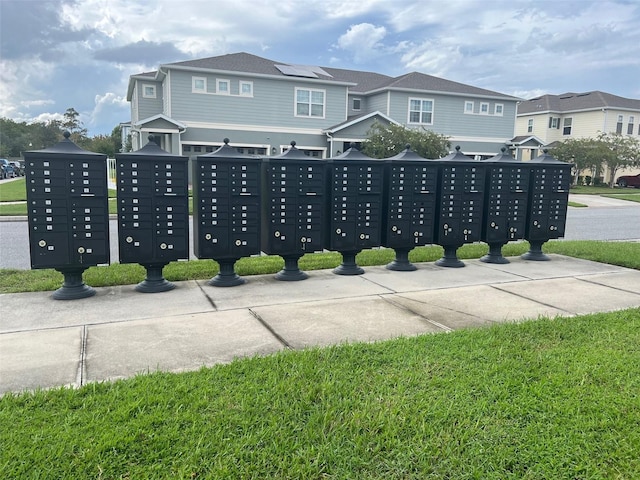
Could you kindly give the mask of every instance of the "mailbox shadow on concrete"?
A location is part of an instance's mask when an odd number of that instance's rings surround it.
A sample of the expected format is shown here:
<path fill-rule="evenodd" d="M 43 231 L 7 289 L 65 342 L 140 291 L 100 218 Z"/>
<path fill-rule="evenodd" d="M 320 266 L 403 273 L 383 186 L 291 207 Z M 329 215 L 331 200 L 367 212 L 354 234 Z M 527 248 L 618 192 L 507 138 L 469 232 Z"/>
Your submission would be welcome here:
<path fill-rule="evenodd" d="M 304 254 L 322 250 L 324 245 L 324 230 L 326 221 L 325 200 L 325 178 L 326 174 L 325 161 L 308 156 L 296 147 L 293 140 L 290 148 L 280 155 L 263 158 L 262 175 L 263 186 L 262 203 L 262 251 L 268 254 L 279 255 L 284 259 L 285 266 L 274 278 L 284 281 L 297 281 L 306 279 L 308 275 L 299 269 L 299 260 Z"/>
<path fill-rule="evenodd" d="M 95 290 L 84 283 L 81 275 L 88 267 L 110 263 L 108 203 L 108 196 L 106 172 L 106 155 L 85 151 L 70 141 L 70 132 L 64 132 L 64 140 L 50 148 L 24 153 L 27 193 L 31 269 L 53 268 L 64 275 L 64 285 L 54 292 L 51 297 L 58 300 L 68 300 L 84 298 L 95 294 Z"/>
<path fill-rule="evenodd" d="M 240 258 L 260 254 L 260 230 L 261 160 L 259 156 L 242 154 L 229 145 L 229 138 L 224 138 L 224 145 L 211 153 L 197 157 L 192 166 L 193 172 L 194 218 L 194 254 L 201 259 L 212 259 L 219 263 L 219 273 L 208 282 L 209 286 L 228 287 L 240 285 L 246 282 L 235 272 L 235 264 Z"/>
<path fill-rule="evenodd" d="M 149 135 L 149 142 L 141 149 L 135 152 L 116 154 L 118 218 L 118 234 L 120 263 L 138 263 L 146 269 L 146 278 L 134 288 L 143 293 L 153 293 L 171 290 L 176 286 L 164 278 L 163 269 L 169 262 L 189 258 L 188 158 L 183 156 L 175 156 L 160 148 L 154 141 L 154 137 Z"/>

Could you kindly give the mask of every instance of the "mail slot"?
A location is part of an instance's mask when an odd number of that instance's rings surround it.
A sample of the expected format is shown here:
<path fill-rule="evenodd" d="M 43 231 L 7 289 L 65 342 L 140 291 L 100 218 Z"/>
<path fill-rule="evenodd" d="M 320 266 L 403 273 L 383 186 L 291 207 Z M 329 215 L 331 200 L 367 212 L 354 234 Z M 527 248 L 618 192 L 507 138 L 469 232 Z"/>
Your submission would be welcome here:
<path fill-rule="evenodd" d="M 277 279 L 285 281 L 296 281 L 306 279 L 308 275 L 299 269 L 298 261 L 304 254 L 322 250 L 324 246 L 324 237 L 326 221 L 325 195 L 326 161 L 308 156 L 296 147 L 293 140 L 290 148 L 280 155 L 263 158 L 262 173 L 263 188 L 262 197 L 262 223 L 261 240 L 262 252 L 281 256 L 285 262 L 284 268 L 275 275 Z"/>
<path fill-rule="evenodd" d="M 154 137 L 150 135 L 148 144 L 138 151 L 116 154 L 116 173 L 118 212 L 118 235 L 120 263 L 138 263 L 146 268 L 146 279 L 135 287 L 137 291 L 145 293 L 161 292 L 173 289 L 175 285 L 165 279 L 162 270 L 169 262 L 189 259 L 189 210 L 187 157 L 173 155 L 160 148 L 154 141 Z"/>
<path fill-rule="evenodd" d="M 89 152 L 80 148 L 71 141 L 69 132 L 65 132 L 63 140 L 49 149 L 24 152 L 27 193 L 30 256 L 32 269 L 53 268 L 64 274 L 64 285 L 53 293 L 53 298 L 64 300 L 84 298 L 95 294 L 95 290 L 85 284 L 82 279 L 83 272 L 91 266 L 110 263 L 108 203 L 106 169 L 106 155 Z"/>
<path fill-rule="evenodd" d="M 245 282 L 235 271 L 235 263 L 238 259 L 260 253 L 260 231 L 261 157 L 242 154 L 229 145 L 229 138 L 224 138 L 224 145 L 209 154 L 198 156 L 192 166 L 194 205 L 194 254 L 201 259 L 212 259 L 219 263 L 220 269 L 218 274 L 209 281 L 210 285 L 222 287 L 236 286 Z"/>

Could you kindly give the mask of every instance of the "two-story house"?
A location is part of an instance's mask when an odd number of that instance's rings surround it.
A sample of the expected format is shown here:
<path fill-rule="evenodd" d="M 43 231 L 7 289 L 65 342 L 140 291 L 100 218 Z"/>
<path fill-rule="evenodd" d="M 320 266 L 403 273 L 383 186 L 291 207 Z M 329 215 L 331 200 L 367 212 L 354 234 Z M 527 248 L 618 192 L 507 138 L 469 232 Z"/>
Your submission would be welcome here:
<path fill-rule="evenodd" d="M 372 72 L 280 63 L 245 52 L 161 65 L 157 71 L 130 76 L 127 98 L 131 103 L 131 132 L 134 151 L 146 144 L 149 134 L 158 137 L 163 148 L 175 154 L 193 156 L 212 151 L 221 145 L 225 136 L 244 153 L 264 155 L 279 154 L 287 148 L 292 140 L 309 155 L 326 158 L 342 153 L 353 142 L 362 142 L 375 121 L 401 124 L 411 128 L 424 128 L 450 137 L 452 148 L 458 144 L 466 155 L 493 156 L 513 138 L 518 98 L 416 72 L 394 77 Z"/>
<path fill-rule="evenodd" d="M 596 138 L 599 132 L 629 135 L 640 140 L 640 100 L 625 98 L 599 91 L 580 93 L 567 93 L 559 95 L 546 95 L 523 101 L 518 105 L 514 143 L 521 149 L 525 149 L 532 152 L 534 157 L 538 148 L 547 147 L 570 138 Z"/>

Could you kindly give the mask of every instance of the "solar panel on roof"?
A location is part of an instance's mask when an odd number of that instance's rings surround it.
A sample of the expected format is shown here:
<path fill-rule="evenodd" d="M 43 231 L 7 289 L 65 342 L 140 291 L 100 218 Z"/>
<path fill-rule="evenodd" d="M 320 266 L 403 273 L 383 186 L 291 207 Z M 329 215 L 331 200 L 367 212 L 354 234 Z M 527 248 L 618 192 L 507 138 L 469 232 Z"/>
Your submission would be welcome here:
<path fill-rule="evenodd" d="M 275 67 L 283 74 L 289 76 L 295 76 L 309 78 L 318 78 L 318 76 L 309 69 L 302 66 L 280 65 L 276 64 Z"/>

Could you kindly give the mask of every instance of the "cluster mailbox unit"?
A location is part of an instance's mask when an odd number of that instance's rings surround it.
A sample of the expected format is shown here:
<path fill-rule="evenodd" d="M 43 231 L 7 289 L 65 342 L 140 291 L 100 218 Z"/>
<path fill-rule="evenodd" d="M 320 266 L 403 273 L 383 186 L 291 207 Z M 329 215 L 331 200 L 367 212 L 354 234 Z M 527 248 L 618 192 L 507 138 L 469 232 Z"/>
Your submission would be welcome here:
<path fill-rule="evenodd" d="M 32 269 L 53 268 L 64 274 L 64 285 L 53 293 L 53 298 L 61 300 L 77 299 L 95 295 L 95 290 L 83 283 L 82 274 L 88 267 L 110 263 L 108 203 L 106 168 L 106 155 L 89 152 L 81 149 L 71 141 L 69 132 L 65 132 L 63 140 L 51 148 L 24 153 L 26 171 L 29 237 L 31 264 Z"/>
<path fill-rule="evenodd" d="M 435 243 L 444 247 L 444 256 L 436 262 L 437 265 L 447 267 L 463 267 L 464 263 L 457 258 L 457 249 L 464 244 L 480 241 L 481 237 L 485 180 L 485 166 L 480 161 L 471 159 L 460 152 L 460 147 L 456 147 L 456 152 L 440 159 L 440 186 L 439 203 L 435 236 Z"/>
<path fill-rule="evenodd" d="M 413 248 L 433 243 L 438 179 L 438 162 L 424 158 L 412 151 L 408 144 L 405 150 L 397 155 L 385 160 L 385 178 L 383 214 L 382 245 L 395 250 L 395 260 L 387 265 L 387 269 L 399 271 L 411 271 L 417 268 L 409 262 L 408 255 Z"/>
<path fill-rule="evenodd" d="M 352 146 L 346 152 L 328 160 L 327 190 L 328 196 L 327 249 L 340 252 L 342 256 L 342 264 L 334 269 L 334 273 L 342 275 L 357 275 L 365 272 L 356 264 L 355 256 L 362 250 L 382 245 L 381 243 L 383 195 L 384 161 L 366 156 Z"/>
<path fill-rule="evenodd" d="M 504 264 L 509 262 L 502 254 L 502 246 L 509 242 L 524 239 L 528 206 L 529 177 L 530 171 L 529 165 L 515 159 L 503 148 L 501 153 L 484 161 L 487 165 L 485 192 L 485 209 L 482 230 L 482 240 L 489 245 L 489 253 L 479 260 L 488 263 Z"/>
<path fill-rule="evenodd" d="M 521 257 L 525 259 L 542 261 L 550 259 L 542 251 L 542 244 L 549 240 L 564 237 L 568 202 L 568 197 L 571 180 L 571 172 L 572 164 L 559 161 L 550 155 L 545 150 L 543 154 L 530 161 L 529 207 L 525 235 L 530 244 L 530 250 Z"/>
<path fill-rule="evenodd" d="M 201 259 L 212 259 L 219 263 L 220 269 L 218 274 L 208 282 L 213 286 L 227 287 L 243 284 L 244 280 L 235 273 L 235 263 L 238 259 L 260 253 L 260 233 L 261 157 L 241 154 L 237 150 L 229 145 L 229 140 L 225 137 L 223 146 L 211 153 L 197 157 L 192 165 L 192 170 L 194 205 L 194 255 Z"/>
<path fill-rule="evenodd" d="M 299 269 L 298 261 L 304 254 L 322 250 L 324 246 L 325 204 L 325 180 L 326 174 L 325 161 L 311 157 L 295 147 L 295 142 L 291 142 L 291 147 L 280 155 L 264 158 L 262 173 L 263 188 L 262 203 L 262 252 L 281 256 L 285 262 L 284 268 L 276 275 L 277 280 L 294 281 L 306 279 L 308 275 Z"/>
<path fill-rule="evenodd" d="M 148 293 L 160 292 L 173 289 L 174 285 L 163 278 L 162 269 L 172 261 L 189 258 L 188 157 L 172 155 L 160 148 L 150 135 L 149 142 L 146 146 L 136 152 L 116 154 L 119 256 L 121 263 L 139 263 L 146 268 L 146 279 L 135 287 L 137 291 Z"/>

